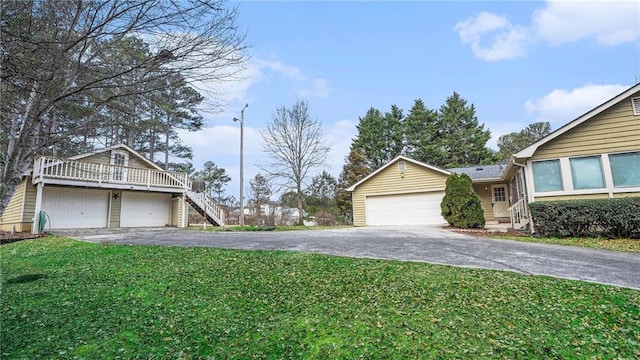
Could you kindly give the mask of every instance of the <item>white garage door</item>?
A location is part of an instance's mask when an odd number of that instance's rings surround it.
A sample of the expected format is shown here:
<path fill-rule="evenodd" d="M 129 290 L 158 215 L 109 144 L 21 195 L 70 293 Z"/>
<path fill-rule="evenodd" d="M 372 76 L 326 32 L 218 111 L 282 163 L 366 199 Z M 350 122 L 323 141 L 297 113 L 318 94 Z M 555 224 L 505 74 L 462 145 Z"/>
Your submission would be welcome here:
<path fill-rule="evenodd" d="M 141 227 L 164 226 L 170 222 L 171 194 L 166 194 L 135 192 L 122 192 L 121 218 L 120 227 Z"/>
<path fill-rule="evenodd" d="M 366 209 L 367 225 L 422 225 L 445 224 L 446 222 L 441 215 L 441 209 L 440 205 L 444 194 L 443 192 L 431 192 L 427 193 L 422 193 L 395 195 L 375 196 L 366 196 Z"/>
<path fill-rule="evenodd" d="M 42 209 L 49 217 L 44 229 L 87 228 L 102 228 L 107 227 L 109 200 L 109 191 L 95 190 L 72 189 L 52 187 L 45 187 L 43 192 Z"/>

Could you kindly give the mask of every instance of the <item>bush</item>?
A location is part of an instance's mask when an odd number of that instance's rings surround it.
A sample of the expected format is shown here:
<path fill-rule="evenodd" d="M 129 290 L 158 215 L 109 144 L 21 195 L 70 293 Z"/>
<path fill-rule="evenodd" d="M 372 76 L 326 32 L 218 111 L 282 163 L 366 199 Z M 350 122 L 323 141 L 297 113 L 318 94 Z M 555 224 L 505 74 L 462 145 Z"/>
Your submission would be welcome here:
<path fill-rule="evenodd" d="M 529 203 L 529 207 L 534 223 L 534 227 L 537 233 L 546 237 L 595 237 L 618 238 L 640 238 L 640 197 L 631 197 L 627 198 L 574 200 Z"/>
<path fill-rule="evenodd" d="M 474 192 L 471 179 L 465 174 L 458 175 L 456 174 L 451 174 L 446 181 L 445 195 L 441 204 L 442 215 L 447 222 L 452 226 L 460 228 L 480 228 L 485 226 L 484 212 L 482 208 L 480 197 Z"/>

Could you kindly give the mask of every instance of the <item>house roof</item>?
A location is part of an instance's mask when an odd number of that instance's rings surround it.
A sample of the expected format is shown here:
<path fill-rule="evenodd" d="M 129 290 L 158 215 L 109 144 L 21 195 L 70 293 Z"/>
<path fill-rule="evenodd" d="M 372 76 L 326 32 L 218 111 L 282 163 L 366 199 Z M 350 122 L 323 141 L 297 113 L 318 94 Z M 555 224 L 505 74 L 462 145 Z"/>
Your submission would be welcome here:
<path fill-rule="evenodd" d="M 447 170 L 454 173 L 455 173 L 468 175 L 473 181 L 477 181 L 498 180 L 502 179 L 503 173 L 508 164 L 496 164 L 494 165 L 479 165 L 467 167 L 455 168 L 451 168 Z"/>
<path fill-rule="evenodd" d="M 74 156 L 69 158 L 69 159 L 73 160 L 77 160 L 85 158 L 94 155 L 106 152 L 117 149 L 121 149 L 125 150 L 133 155 L 150 166 L 158 170 L 164 171 L 164 169 L 159 166 L 148 159 L 136 151 L 124 144 L 117 144 L 112 146 L 100 149 L 87 153 Z"/>
<path fill-rule="evenodd" d="M 384 165 L 367 176 L 350 187 L 345 190 L 348 191 L 354 191 L 356 187 L 365 182 L 388 167 L 394 163 L 399 160 L 403 160 L 434 171 L 441 173 L 445 175 L 450 175 L 452 172 L 433 166 L 429 165 L 407 157 L 400 155 L 395 158 Z"/>
<path fill-rule="evenodd" d="M 558 137 L 606 110 L 632 95 L 640 90 L 640 82 L 619 94 L 568 123 L 536 142 L 523 149 L 514 155 L 514 157 L 519 159 L 532 157 L 539 147 Z"/>

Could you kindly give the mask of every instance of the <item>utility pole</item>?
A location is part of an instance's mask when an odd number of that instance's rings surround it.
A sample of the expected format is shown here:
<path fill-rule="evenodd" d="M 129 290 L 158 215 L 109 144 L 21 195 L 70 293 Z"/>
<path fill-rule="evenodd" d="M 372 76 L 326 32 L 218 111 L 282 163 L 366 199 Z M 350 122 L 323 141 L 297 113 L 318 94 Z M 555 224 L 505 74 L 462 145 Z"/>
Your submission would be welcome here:
<path fill-rule="evenodd" d="M 240 204 L 239 225 L 244 227 L 244 206 L 243 189 L 244 185 L 243 168 L 243 135 L 244 113 L 245 109 L 249 106 L 247 102 L 241 110 L 241 116 L 240 120 L 233 118 L 233 121 L 240 121 L 240 191 L 239 198 Z"/>

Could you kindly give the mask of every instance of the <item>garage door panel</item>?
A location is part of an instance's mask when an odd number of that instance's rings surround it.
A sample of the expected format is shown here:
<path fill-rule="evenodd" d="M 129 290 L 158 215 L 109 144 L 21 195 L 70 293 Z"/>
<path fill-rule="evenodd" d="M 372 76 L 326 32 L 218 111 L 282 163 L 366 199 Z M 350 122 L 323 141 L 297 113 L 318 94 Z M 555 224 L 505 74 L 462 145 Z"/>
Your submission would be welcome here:
<path fill-rule="evenodd" d="M 444 195 L 444 192 L 432 192 L 428 193 L 423 193 L 377 196 L 368 196 L 366 199 L 366 207 L 367 225 L 426 225 L 443 224 L 447 222 L 442 218 L 440 204 Z"/>
<path fill-rule="evenodd" d="M 51 187 L 45 187 L 43 192 L 42 209 L 48 216 L 46 228 L 54 229 L 75 228 L 98 228 L 107 227 L 109 202 L 109 192 L 98 190 L 70 189 Z"/>
<path fill-rule="evenodd" d="M 120 227 L 153 227 L 164 226 L 168 224 L 170 220 L 171 198 L 171 194 L 166 194 L 135 192 L 123 192 L 122 197 L 121 220 Z"/>

